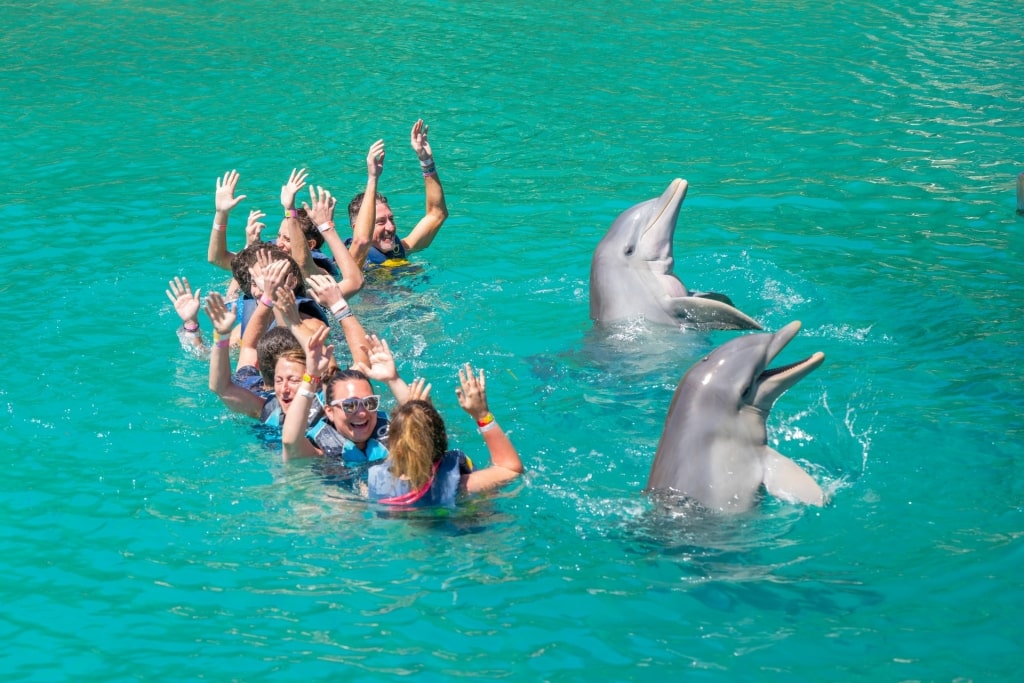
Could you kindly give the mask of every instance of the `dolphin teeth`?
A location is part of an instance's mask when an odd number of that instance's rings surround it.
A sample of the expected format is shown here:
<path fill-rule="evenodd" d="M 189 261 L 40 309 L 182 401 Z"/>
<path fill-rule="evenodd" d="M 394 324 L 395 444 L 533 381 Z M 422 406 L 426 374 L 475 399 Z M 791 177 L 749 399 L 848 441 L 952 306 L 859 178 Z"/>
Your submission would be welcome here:
<path fill-rule="evenodd" d="M 811 356 L 802 360 L 780 367 L 767 369 L 760 374 L 759 380 L 763 380 L 768 378 L 785 372 L 791 369 L 799 366 L 811 360 Z"/>

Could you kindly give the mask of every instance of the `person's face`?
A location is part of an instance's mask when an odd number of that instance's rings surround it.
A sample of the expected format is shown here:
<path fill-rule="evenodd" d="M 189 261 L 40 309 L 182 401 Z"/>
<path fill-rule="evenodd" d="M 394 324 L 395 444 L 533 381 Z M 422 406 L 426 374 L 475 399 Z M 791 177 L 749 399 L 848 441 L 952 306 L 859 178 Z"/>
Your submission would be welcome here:
<path fill-rule="evenodd" d="M 284 228 L 279 231 L 275 244 L 280 248 L 285 251 L 290 253 L 291 249 L 291 240 L 289 230 Z M 312 240 L 308 240 L 307 243 L 312 251 L 315 247 L 315 242 Z"/>
<path fill-rule="evenodd" d="M 291 246 L 291 242 L 289 229 L 283 225 L 282 226 L 278 233 L 276 241 L 276 245 L 287 252 L 290 252 Z"/>
<path fill-rule="evenodd" d="M 373 234 L 372 243 L 379 250 L 384 253 L 389 253 L 394 250 L 396 239 L 396 227 L 394 221 L 392 212 L 388 205 L 379 201 L 376 204 L 376 221 Z"/>
<path fill-rule="evenodd" d="M 286 414 L 301 384 L 305 369 L 304 364 L 282 357 L 276 362 L 274 380 L 274 392 L 281 406 L 282 412 Z"/>
<path fill-rule="evenodd" d="M 343 436 L 359 446 L 363 446 L 372 436 L 377 426 L 377 412 L 368 410 L 362 402 L 358 403 L 354 413 L 346 413 L 342 406 L 334 404 L 347 399 L 365 399 L 373 394 L 372 387 L 368 381 L 357 379 L 351 379 L 341 382 L 335 382 L 332 386 L 332 393 L 327 397 L 328 403 L 326 407 L 327 416 L 337 431 Z"/>

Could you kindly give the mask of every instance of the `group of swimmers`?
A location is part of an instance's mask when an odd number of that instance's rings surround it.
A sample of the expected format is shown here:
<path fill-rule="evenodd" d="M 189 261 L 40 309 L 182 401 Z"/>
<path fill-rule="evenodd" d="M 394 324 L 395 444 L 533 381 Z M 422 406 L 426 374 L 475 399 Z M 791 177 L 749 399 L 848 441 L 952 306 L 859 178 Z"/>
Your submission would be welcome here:
<path fill-rule="evenodd" d="M 384 140 L 373 142 L 367 156 L 367 185 L 347 206 L 352 236 L 343 241 L 334 225 L 335 197 L 320 186 L 309 185 L 309 202 L 296 206 L 296 195 L 307 186 L 305 169 L 294 169 L 279 195 L 284 215 L 275 242 L 261 241 L 264 213 L 250 210 L 245 232 L 247 245 L 235 254 L 228 250 L 226 232 L 230 213 L 247 197 L 235 195 L 240 175 L 232 169 L 217 180 L 207 261 L 233 273 L 226 295 L 211 292 L 203 301 L 184 276 L 171 279 L 166 293 L 183 323 L 177 333 L 184 348 L 209 358 L 209 387 L 229 409 L 256 419 L 279 432 L 283 459 L 321 458 L 345 470 L 373 502 L 399 507 L 454 506 L 463 495 L 494 489 L 513 481 L 524 470 L 518 453 L 488 407 L 484 372 L 467 363 L 458 370 L 458 403 L 474 420 L 491 456 L 491 466 L 477 469 L 461 450 L 449 448 L 445 423 L 430 399 L 431 384 L 419 377 L 409 385 L 400 377 L 388 342 L 365 331 L 349 301 L 364 287 L 364 270 L 408 264 L 407 255 L 428 248 L 449 215 L 423 120 L 412 126 L 411 144 L 419 160 L 426 191 L 426 213 L 406 237 L 399 239 L 388 200 L 377 191 L 385 156 Z M 340 367 L 330 342 L 332 318 L 340 328 L 352 361 L 347 368 Z M 388 417 L 372 382 L 385 383 L 396 404 Z M 214 326 L 213 343 L 207 346 L 198 321 L 201 308 Z M 239 349 L 234 372 L 231 367 L 231 348 Z"/>

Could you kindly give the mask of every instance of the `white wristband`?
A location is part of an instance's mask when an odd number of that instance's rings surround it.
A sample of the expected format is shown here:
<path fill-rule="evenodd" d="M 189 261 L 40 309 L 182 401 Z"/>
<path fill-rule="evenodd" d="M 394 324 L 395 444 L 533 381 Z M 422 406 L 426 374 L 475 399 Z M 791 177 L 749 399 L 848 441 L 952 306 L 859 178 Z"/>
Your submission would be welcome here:
<path fill-rule="evenodd" d="M 352 315 L 351 309 L 345 300 L 342 297 L 339 301 L 332 305 L 330 309 L 332 314 L 339 320 Z"/>
<path fill-rule="evenodd" d="M 335 227 L 333 221 L 327 221 L 317 226 L 319 232 L 323 233 L 331 230 Z"/>
<path fill-rule="evenodd" d="M 428 168 L 434 166 L 435 163 L 431 156 L 429 159 L 419 161 L 421 168 Z"/>

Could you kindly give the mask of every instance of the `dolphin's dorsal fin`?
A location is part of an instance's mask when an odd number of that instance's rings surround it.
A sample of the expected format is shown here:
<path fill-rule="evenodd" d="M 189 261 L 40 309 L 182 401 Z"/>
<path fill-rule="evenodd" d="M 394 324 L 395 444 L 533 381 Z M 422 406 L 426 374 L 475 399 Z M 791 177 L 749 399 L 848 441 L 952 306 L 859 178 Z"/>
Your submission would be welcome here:
<path fill-rule="evenodd" d="M 766 454 L 764 462 L 764 486 L 770 494 L 788 501 L 820 506 L 824 505 L 824 492 L 811 476 L 791 459 L 766 446 Z"/>

